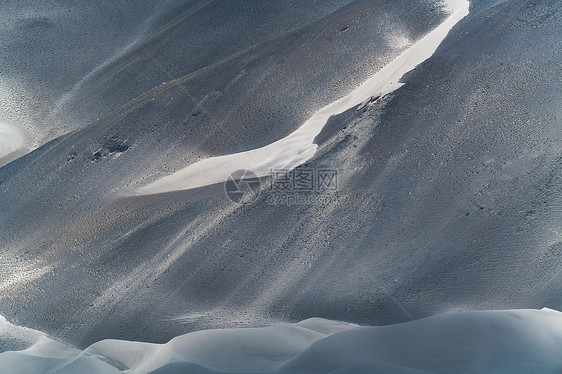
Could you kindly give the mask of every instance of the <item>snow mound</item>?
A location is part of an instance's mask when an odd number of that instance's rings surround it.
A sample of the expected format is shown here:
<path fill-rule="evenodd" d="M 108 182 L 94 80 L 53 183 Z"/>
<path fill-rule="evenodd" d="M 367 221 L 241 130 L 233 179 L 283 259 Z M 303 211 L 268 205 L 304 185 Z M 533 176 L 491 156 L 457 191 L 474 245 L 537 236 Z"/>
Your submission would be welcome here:
<path fill-rule="evenodd" d="M 105 374 L 126 373 L 130 374 L 229 373 L 331 373 L 335 374 L 360 373 L 410 374 L 421 373 L 560 373 L 562 369 L 562 313 L 548 309 L 448 313 L 402 324 L 379 327 L 366 327 L 315 318 L 298 323 L 265 327 L 200 331 L 179 336 L 164 344 L 157 344 L 112 340 L 100 341 L 81 351 L 59 342 L 38 331 L 16 326 L 0 317 L 0 343 L 10 340 L 18 340 L 28 348 L 18 351 L 7 351 L 0 354 L 0 367 L 5 374 L 59 374 L 80 373 Z"/>

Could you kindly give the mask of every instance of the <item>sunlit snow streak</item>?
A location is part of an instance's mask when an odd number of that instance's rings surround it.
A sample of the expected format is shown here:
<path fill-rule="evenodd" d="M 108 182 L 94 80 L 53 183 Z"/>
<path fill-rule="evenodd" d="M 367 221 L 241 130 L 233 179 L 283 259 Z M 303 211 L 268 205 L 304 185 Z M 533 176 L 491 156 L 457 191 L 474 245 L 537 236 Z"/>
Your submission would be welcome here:
<path fill-rule="evenodd" d="M 469 2 L 465 0 L 453 0 L 446 2 L 446 7 L 451 11 L 451 15 L 439 26 L 414 44 L 394 60 L 346 96 L 329 104 L 317 112 L 299 128 L 288 136 L 266 146 L 248 151 L 222 156 L 212 157 L 190 165 L 171 175 L 166 176 L 136 190 L 136 194 L 144 195 L 197 188 L 225 181 L 229 174 L 238 169 L 250 169 L 260 177 L 268 175 L 272 169 L 292 169 L 302 164 L 314 156 L 318 147 L 314 142 L 315 137 L 319 134 L 329 118 L 368 101 L 373 96 L 389 94 L 403 85 L 399 81 L 402 76 L 430 57 L 445 38 L 453 26 L 469 13 Z"/>

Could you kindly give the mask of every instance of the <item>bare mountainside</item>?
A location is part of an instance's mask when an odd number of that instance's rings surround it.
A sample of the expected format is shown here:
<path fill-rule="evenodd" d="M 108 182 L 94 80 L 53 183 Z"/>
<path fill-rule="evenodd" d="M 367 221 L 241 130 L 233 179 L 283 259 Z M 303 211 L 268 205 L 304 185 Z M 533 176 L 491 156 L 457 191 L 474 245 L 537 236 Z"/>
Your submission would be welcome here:
<path fill-rule="evenodd" d="M 48 9 L 2 1 L 0 12 L 7 20 L 0 27 L 7 35 L 0 44 L 1 121 L 21 130 L 29 153 L 0 168 L 0 313 L 15 323 L 37 329 L 82 348 L 107 337 L 164 343 L 175 336 L 204 328 L 255 326 L 276 322 L 295 322 L 314 316 L 372 325 L 404 322 L 451 310 L 562 307 L 562 183 L 560 1 L 472 1 L 469 14 L 454 26 L 432 56 L 401 79 L 402 87 L 330 118 L 315 140 L 318 147 L 313 157 L 292 172 L 336 175 L 337 183 L 312 191 L 286 190 L 285 201 L 273 194 L 277 181 L 262 177 L 260 197 L 243 205 L 232 202 L 221 183 L 195 189 L 143 196 L 133 194 L 137 189 L 203 159 L 258 148 L 289 135 L 318 110 L 344 96 L 446 20 L 449 10 L 437 1 L 372 1 L 306 2 L 218 1 L 158 2 L 150 5 L 76 6 L 61 2 Z M 114 23 L 106 14 L 120 15 Z M 305 200 L 292 201 L 296 193 Z"/>

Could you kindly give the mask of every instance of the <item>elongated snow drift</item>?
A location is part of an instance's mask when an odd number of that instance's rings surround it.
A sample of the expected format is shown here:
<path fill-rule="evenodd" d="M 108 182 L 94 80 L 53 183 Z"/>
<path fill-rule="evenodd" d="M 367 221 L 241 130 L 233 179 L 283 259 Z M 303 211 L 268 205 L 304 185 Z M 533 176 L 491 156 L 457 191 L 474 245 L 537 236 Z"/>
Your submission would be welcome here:
<path fill-rule="evenodd" d="M 336 115 L 365 102 L 374 96 L 388 94 L 402 86 L 400 79 L 405 74 L 433 55 L 452 27 L 469 13 L 469 2 L 465 0 L 450 0 L 445 2 L 451 14 L 444 22 L 405 51 L 398 57 L 346 96 L 328 105 L 321 109 L 295 131 L 286 137 L 263 147 L 239 153 L 224 156 L 212 157 L 190 165 L 174 174 L 166 176 L 136 190 L 136 194 L 144 195 L 196 188 L 217 183 L 224 182 L 233 171 L 240 169 L 251 169 L 258 177 L 266 176 L 273 169 L 292 169 L 302 164 L 314 156 L 317 146 L 314 141 L 330 117 Z"/>

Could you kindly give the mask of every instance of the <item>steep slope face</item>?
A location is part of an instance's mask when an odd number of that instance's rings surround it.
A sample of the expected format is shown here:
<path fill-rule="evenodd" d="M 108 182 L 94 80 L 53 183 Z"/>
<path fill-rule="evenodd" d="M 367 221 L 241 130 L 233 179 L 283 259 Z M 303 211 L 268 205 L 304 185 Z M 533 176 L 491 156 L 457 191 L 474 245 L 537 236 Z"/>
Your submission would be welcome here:
<path fill-rule="evenodd" d="M 94 3 L 73 4 L 66 1 L 53 1 L 43 5 L 32 1 L 3 1 L 0 7 L 2 40 L 0 44 L 0 86 L 1 90 L 0 119 L 13 124 L 25 133 L 28 147 L 34 148 L 77 127 L 78 123 L 67 121 L 75 111 L 64 108 L 69 113 L 56 113 L 64 104 L 66 94 L 75 91 L 106 64 L 125 54 L 133 45 L 144 37 L 150 28 L 151 19 L 158 16 L 160 9 L 165 8 L 166 1 L 132 4 L 127 2 L 101 1 Z"/>
<path fill-rule="evenodd" d="M 112 110 L 125 104 L 163 82 L 191 73 L 229 58 L 257 45 L 315 22 L 345 7 L 351 0 L 333 0 L 316 3 L 294 1 L 268 3 L 260 1 L 177 1 L 164 0 L 148 2 L 103 1 L 92 4 L 75 4 L 65 1 L 55 1 L 43 5 L 25 1 L 4 1 L 0 7 L 3 22 L 0 28 L 2 35 L 0 62 L 2 97 L 0 104 L 0 119 L 13 124 L 25 132 L 28 147 L 34 148 L 65 133 L 81 128 Z"/>
<path fill-rule="evenodd" d="M 420 2 L 417 9 L 426 19 L 409 12 L 408 2 L 389 2 L 360 2 L 325 19 L 250 49 L 227 60 L 157 86 L 81 131 L 63 136 L 1 169 L 1 205 L 0 226 L 4 259 L 2 305 L 6 314 L 77 342 L 90 342 L 110 335 L 162 340 L 176 335 L 187 328 L 180 322 L 164 322 L 164 328 L 154 325 L 148 330 L 128 330 L 138 322 L 134 314 L 155 302 L 164 294 L 152 286 L 168 265 L 182 256 L 173 247 L 179 242 L 178 231 L 191 230 L 190 219 L 204 226 L 211 220 L 221 219 L 216 209 L 236 210 L 221 192 L 203 191 L 204 199 L 172 195 L 163 202 L 152 198 L 135 200 L 120 198 L 135 186 L 209 154 L 230 152 L 253 147 L 294 130 L 308 113 L 330 101 L 343 89 L 354 87 L 354 80 L 380 67 L 405 47 L 392 39 L 401 33 L 415 39 L 431 30 L 446 15 L 435 4 Z M 142 296 L 138 288 L 153 295 L 125 307 L 133 313 L 129 322 L 114 320 L 120 327 L 109 324 L 100 330 L 97 324 L 106 321 L 118 304 L 125 306 L 130 295 Z M 163 314 L 161 308 L 146 318 L 146 323 L 167 320 L 179 312 L 210 307 L 194 297 L 192 307 L 186 308 L 182 300 Z M 135 53 L 149 55 L 154 51 L 143 46 Z M 208 294 L 210 304 L 218 301 L 221 296 Z M 170 226 L 160 224 L 162 218 L 174 221 Z M 207 250 L 213 252 L 221 246 L 216 243 Z M 126 75 L 128 71 L 121 66 L 117 71 Z M 219 312 L 217 326 L 224 325 Z M 148 273 L 138 267 L 148 266 Z M 170 250 L 178 253 L 170 257 Z"/>
<path fill-rule="evenodd" d="M 377 69 L 401 51 L 387 40 L 398 28 L 413 41 L 442 21 L 444 14 L 421 2 L 414 13 L 403 2 L 359 2 L 327 18 L 190 75 L 171 74 L 173 79 L 83 129 L 52 141 L 28 155 L 0 169 L 0 235 L 3 263 L 0 311 L 11 319 L 83 345 L 110 337 L 163 342 L 185 331 L 207 327 L 259 324 L 272 319 L 295 320 L 316 316 L 375 324 L 405 321 L 447 309 L 561 306 L 559 229 L 560 199 L 560 88 L 559 51 L 560 3 L 554 2 L 509 1 L 473 4 L 473 12 L 456 26 L 434 56 L 403 80 L 407 84 L 393 94 L 332 118 L 316 141 L 320 146 L 316 157 L 300 169 L 337 170 L 337 191 L 323 191 L 315 204 L 280 204 L 265 190 L 254 203 L 238 206 L 226 198 L 222 185 L 148 197 L 126 197 L 133 188 L 208 155 L 218 155 L 253 148 L 287 135 L 311 114 L 368 74 L 352 64 Z M 375 29 L 387 19 L 389 30 Z"/>

